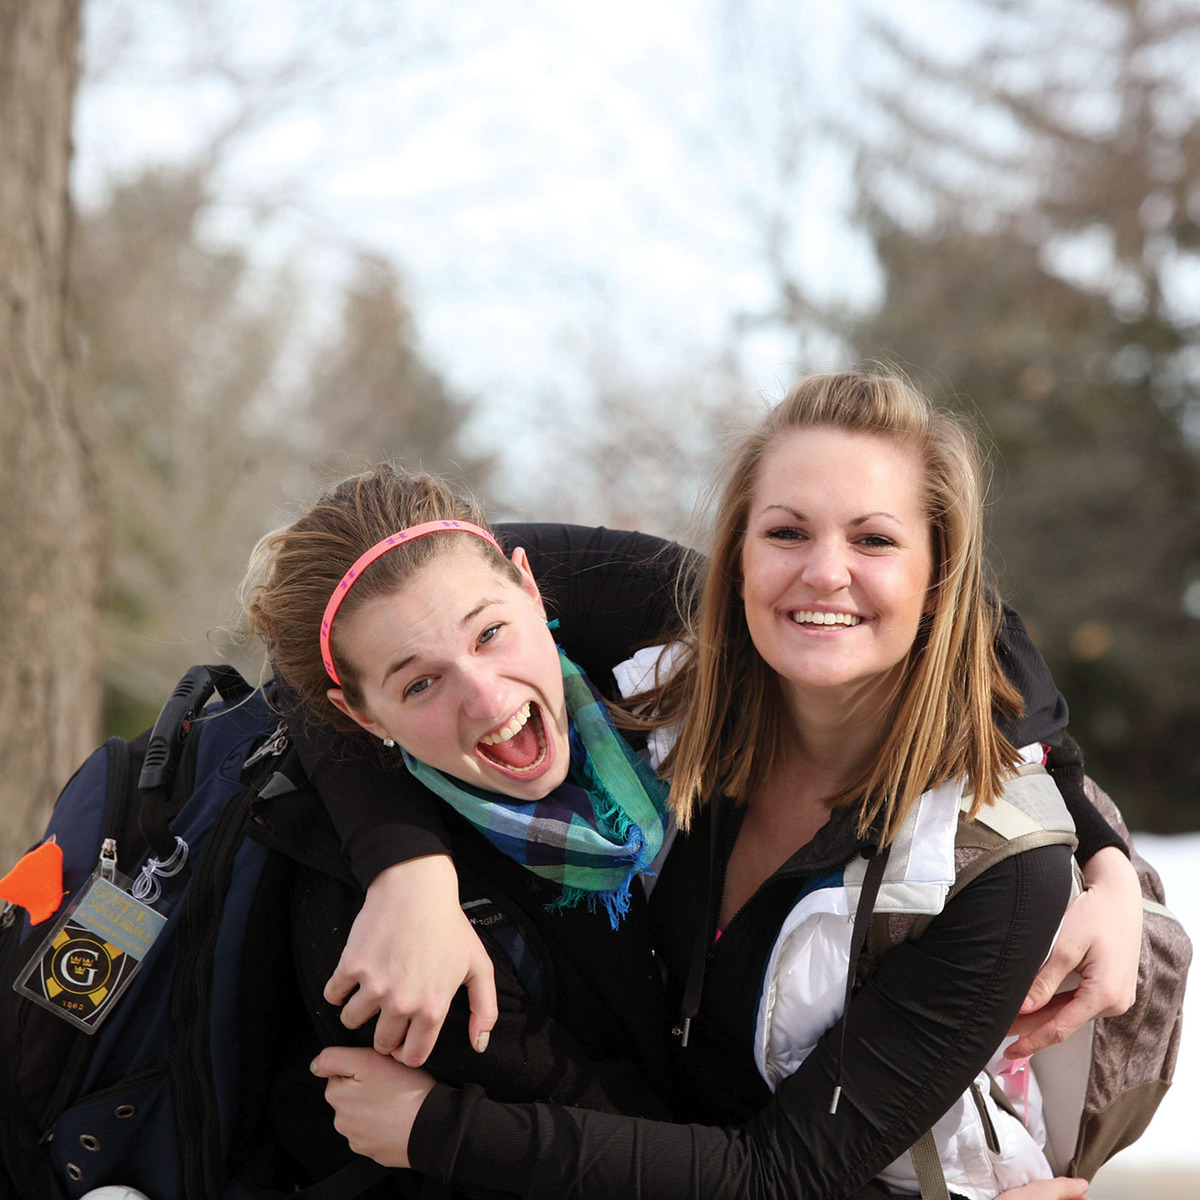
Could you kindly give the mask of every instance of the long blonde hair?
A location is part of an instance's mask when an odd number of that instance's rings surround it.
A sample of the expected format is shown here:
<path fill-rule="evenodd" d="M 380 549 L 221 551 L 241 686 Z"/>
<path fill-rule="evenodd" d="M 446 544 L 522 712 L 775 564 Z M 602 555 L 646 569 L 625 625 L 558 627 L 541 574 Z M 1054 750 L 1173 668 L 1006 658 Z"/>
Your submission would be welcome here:
<path fill-rule="evenodd" d="M 1016 753 L 995 727 L 995 712 L 1019 713 L 1021 698 L 1001 669 L 994 648 L 1001 609 L 985 585 L 981 457 L 973 434 L 959 418 L 940 410 L 906 381 L 884 374 L 843 373 L 806 378 L 764 418 L 729 457 L 720 487 L 708 564 L 678 670 L 652 696 L 654 726 L 676 725 L 680 735 L 666 767 L 671 777 L 671 805 L 684 828 L 707 798 L 718 792 L 744 800 L 764 783 L 767 767 L 781 749 L 785 718 L 777 677 L 751 641 L 739 588 L 748 515 L 764 460 L 780 436 L 792 430 L 821 427 L 893 438 L 914 450 L 925 470 L 924 510 L 930 525 L 933 554 L 932 606 L 903 665 L 891 719 L 874 761 L 831 802 L 858 804 L 862 833 L 879 820 L 884 840 L 889 842 L 923 790 L 964 773 L 974 793 L 974 811 L 995 798 L 1016 760 Z"/>

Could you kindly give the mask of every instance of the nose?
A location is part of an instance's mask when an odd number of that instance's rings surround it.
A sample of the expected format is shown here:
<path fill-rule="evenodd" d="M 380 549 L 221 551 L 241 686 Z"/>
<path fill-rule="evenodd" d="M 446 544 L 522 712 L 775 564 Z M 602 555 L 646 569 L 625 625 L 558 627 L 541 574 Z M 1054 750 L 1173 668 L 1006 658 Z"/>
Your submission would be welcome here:
<path fill-rule="evenodd" d="M 850 558 L 850 549 L 843 541 L 826 538 L 816 540 L 811 544 L 805 559 L 802 579 L 817 595 L 828 595 L 848 587 L 851 581 Z"/>
<path fill-rule="evenodd" d="M 474 662 L 463 668 L 460 681 L 462 710 L 464 715 L 473 721 L 484 720 L 488 721 L 497 720 L 508 715 L 502 709 L 506 699 L 506 688 L 504 682 L 494 669 L 480 662 Z"/>

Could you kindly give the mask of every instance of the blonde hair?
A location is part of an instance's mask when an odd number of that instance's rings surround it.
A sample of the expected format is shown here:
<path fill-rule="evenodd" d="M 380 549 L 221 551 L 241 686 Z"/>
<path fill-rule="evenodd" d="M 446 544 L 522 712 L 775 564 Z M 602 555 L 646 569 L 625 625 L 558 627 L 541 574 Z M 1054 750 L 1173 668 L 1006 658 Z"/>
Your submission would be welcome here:
<path fill-rule="evenodd" d="M 995 711 L 1020 712 L 1020 697 L 999 666 L 994 647 L 1001 609 L 985 585 L 981 456 L 973 433 L 958 417 L 938 409 L 904 379 L 882 374 L 845 373 L 812 377 L 799 383 L 729 456 L 719 489 L 709 559 L 678 671 L 652 695 L 655 726 L 675 724 L 681 731 L 669 762 L 672 807 L 685 829 L 699 806 L 718 791 L 744 800 L 764 783 L 767 767 L 781 748 L 785 717 L 776 674 L 758 653 L 750 637 L 740 592 L 742 554 L 750 506 L 764 461 L 780 436 L 794 430 L 821 427 L 892 438 L 914 450 L 924 469 L 923 507 L 930 526 L 933 555 L 932 613 L 922 619 L 917 638 L 904 663 L 886 733 L 873 762 L 831 802 L 858 804 L 862 834 L 878 820 L 889 842 L 923 790 L 964 773 L 974 794 L 973 811 L 996 798 L 1017 754 L 994 726 Z"/>
<path fill-rule="evenodd" d="M 320 625 L 327 601 L 349 567 L 368 549 L 398 531 L 423 522 L 458 519 L 487 528 L 477 501 L 458 494 L 441 478 L 383 463 L 362 474 L 346 478 L 322 492 L 311 506 L 292 523 L 263 537 L 255 548 L 240 592 L 246 632 L 263 640 L 274 670 L 285 678 L 314 716 L 350 733 L 359 727 L 332 705 L 325 692 L 333 685 L 323 665 L 319 644 Z M 360 709 L 363 700 L 359 679 L 339 637 L 349 615 L 373 599 L 402 591 L 419 571 L 437 555 L 465 546 L 482 555 L 500 577 L 519 583 L 521 576 L 512 563 L 484 539 L 471 534 L 446 530 L 399 545 L 369 564 L 348 592 L 333 623 L 330 643 L 348 705 Z"/>

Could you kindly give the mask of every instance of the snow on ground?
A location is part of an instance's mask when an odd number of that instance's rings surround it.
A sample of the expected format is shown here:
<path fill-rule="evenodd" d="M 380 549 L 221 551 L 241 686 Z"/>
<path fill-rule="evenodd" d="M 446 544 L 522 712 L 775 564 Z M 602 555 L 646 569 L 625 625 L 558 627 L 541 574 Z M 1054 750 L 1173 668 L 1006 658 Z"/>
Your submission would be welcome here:
<path fill-rule="evenodd" d="M 1114 1158 L 1113 1167 L 1123 1170 L 1187 1170 L 1197 1172 L 1194 1195 L 1200 1195 L 1200 1139 L 1196 1135 L 1196 1114 L 1200 1109 L 1200 966 L 1193 965 L 1192 977 L 1185 1002 L 1185 1020 L 1174 1084 L 1141 1140 Z M 1135 834 L 1135 842 L 1140 852 L 1157 869 L 1164 882 L 1168 907 L 1180 917 L 1194 944 L 1200 941 L 1200 833 L 1168 837 Z"/>

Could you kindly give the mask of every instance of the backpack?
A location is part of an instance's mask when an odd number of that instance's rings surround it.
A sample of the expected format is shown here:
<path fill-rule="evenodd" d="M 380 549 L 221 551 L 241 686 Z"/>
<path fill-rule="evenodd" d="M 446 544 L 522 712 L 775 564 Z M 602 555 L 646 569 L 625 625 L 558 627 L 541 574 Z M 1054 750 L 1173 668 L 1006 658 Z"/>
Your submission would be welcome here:
<path fill-rule="evenodd" d="M 1178 918 L 1165 907 L 1163 886 L 1157 872 L 1137 853 L 1116 804 L 1088 777 L 1084 787 L 1092 803 L 1121 837 L 1139 877 L 1143 898 L 1143 926 L 1136 999 L 1124 1015 L 1094 1019 L 1061 1044 L 1038 1051 L 1029 1062 L 1042 1093 L 1047 1157 L 1056 1174 L 1092 1178 L 1102 1165 L 1142 1135 L 1171 1083 L 1178 1054 L 1186 978 L 1192 955 L 1191 943 Z M 1037 822 L 1035 790 L 1027 785 L 1041 770 L 1028 768 L 1006 786 L 1004 797 L 972 819 L 961 816 L 955 838 L 956 877 L 951 896 L 1000 860 L 1056 838 Z M 921 935 L 930 918 L 896 919 L 896 914 L 875 914 L 866 930 L 866 971 L 889 946 Z M 922 1200 L 947 1200 L 949 1194 L 931 1135 L 926 1133 L 912 1149 Z M 990 1097 L 1002 1107 L 1013 1110 L 1001 1087 L 994 1085 Z M 976 1105 L 984 1112 L 981 1096 Z"/>
<path fill-rule="evenodd" d="M 1192 956 L 1192 945 L 1180 921 L 1166 906 L 1163 885 L 1157 872 L 1135 849 L 1122 817 L 1113 800 L 1088 777 L 1084 785 L 1090 800 L 1123 839 L 1140 882 L 1143 899 L 1143 923 L 1136 998 L 1129 1010 L 1118 1016 L 1097 1019 L 1060 1046 L 1046 1048 L 1033 1059 L 1052 1114 L 1079 1112 L 1078 1123 L 1060 1121 L 1061 1134 L 1053 1125 L 1049 1131 L 1057 1156 L 1050 1159 L 1056 1167 L 1064 1161 L 1070 1174 L 1091 1178 L 1103 1163 L 1141 1136 L 1172 1081 L 1179 1049 L 1186 978 Z M 1086 1086 L 1065 1097 L 1061 1086 L 1085 1073 L 1069 1069 L 1081 1060 L 1086 1064 Z"/>
<path fill-rule="evenodd" d="M 228 667 L 194 667 L 184 676 L 150 732 L 132 742 L 113 737 L 86 761 L 62 791 L 47 828 L 63 851 L 63 890 L 75 898 L 100 863 L 136 881 L 134 888 L 166 919 L 137 971 L 94 1029 L 75 1026 L 13 988 L 32 963 L 35 991 L 51 958 L 38 952 L 56 919 L 31 929 L 27 915 L 9 904 L 0 918 L 0 1200 L 73 1200 L 108 1182 L 138 1188 L 155 1200 L 243 1200 L 287 1196 L 315 1199 L 399 1194 L 384 1168 L 352 1154 L 333 1130 L 318 1082 L 305 1069 L 320 1042 L 291 998 L 293 967 L 285 917 L 292 878 L 297 870 L 319 871 L 353 882 L 319 798 L 307 782 L 267 696 Z M 286 801 L 293 832 L 290 839 L 268 815 Z M 70 1003 L 79 1011 L 103 1002 L 102 987 Z M 216 690 L 222 702 L 203 707 Z"/>

